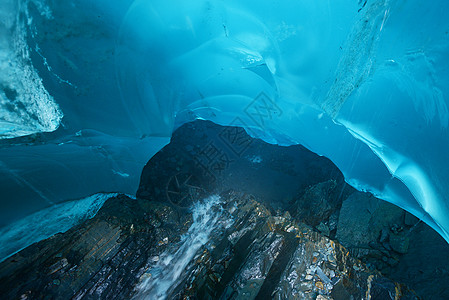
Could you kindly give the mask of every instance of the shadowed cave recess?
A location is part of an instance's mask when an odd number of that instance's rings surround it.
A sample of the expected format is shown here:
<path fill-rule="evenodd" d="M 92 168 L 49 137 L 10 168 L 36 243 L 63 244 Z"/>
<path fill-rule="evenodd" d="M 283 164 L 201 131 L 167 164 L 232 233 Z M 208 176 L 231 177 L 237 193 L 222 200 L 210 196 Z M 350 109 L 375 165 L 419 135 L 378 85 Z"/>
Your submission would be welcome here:
<path fill-rule="evenodd" d="M 3 0 L 1 4 L 0 39 L 0 292 L 10 298 L 60 298 L 219 299 L 444 299 L 449 297 L 449 261 L 449 118 L 447 94 L 449 87 L 449 22 L 445 16 L 449 3 L 391 0 L 353 1 L 179 1 L 140 0 L 108 1 Z"/>

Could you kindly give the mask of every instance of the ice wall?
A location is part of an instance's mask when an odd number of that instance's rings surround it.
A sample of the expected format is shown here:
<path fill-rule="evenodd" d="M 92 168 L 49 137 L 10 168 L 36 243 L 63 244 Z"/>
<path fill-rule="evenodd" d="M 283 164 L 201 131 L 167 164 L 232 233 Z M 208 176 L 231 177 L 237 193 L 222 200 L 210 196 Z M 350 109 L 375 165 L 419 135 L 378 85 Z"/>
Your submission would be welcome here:
<path fill-rule="evenodd" d="M 1 64 L 0 81 L 0 226 L 5 225 L 26 215 L 64 200 L 79 199 L 98 192 L 121 192 L 135 194 L 143 167 L 152 156 L 169 142 L 169 130 L 164 134 L 155 134 L 147 125 L 147 116 L 132 113 L 129 108 L 146 99 L 127 102 L 122 98 L 116 80 L 115 54 L 116 38 L 124 15 L 132 1 L 77 1 L 1 0 L 0 60 Z M 32 79 L 23 75 L 24 69 L 32 70 Z"/>
<path fill-rule="evenodd" d="M 29 133 L 20 129 L 31 117 L 2 104 L 1 130 L 6 138 L 37 132 L 51 131 L 60 126 L 56 132 L 4 140 L 0 152 L 1 189 L 3 206 L 17 217 L 27 211 L 18 203 L 30 203 L 30 211 L 57 201 L 99 191 L 124 191 L 130 193 L 136 186 L 143 163 L 165 144 L 174 128 L 193 119 L 208 119 L 220 124 L 242 126 L 252 135 L 271 143 L 286 145 L 301 143 L 316 153 L 329 157 L 343 172 L 347 181 L 360 190 L 366 190 L 411 212 L 425 221 L 449 241 L 449 119 L 447 94 L 449 85 L 449 22 L 445 16 L 449 3 L 442 1 L 423 2 L 415 0 L 329 1 L 183 1 L 179 0 L 93 1 L 10 1 L 7 11 L 17 23 L 7 23 L 0 39 L 4 43 L 23 27 L 29 58 L 22 63 L 33 68 L 43 83 L 41 93 L 56 113 L 47 127 L 39 120 Z M 0 87 L 2 103 L 9 103 L 16 77 L 8 75 Z M 2 70 L 12 71 L 17 65 L 2 65 Z M 16 57 L 13 50 L 5 49 L 6 57 Z M 4 116 L 14 115 L 14 123 Z"/>
<path fill-rule="evenodd" d="M 100 193 L 85 198 L 61 203 L 52 206 L 46 209 L 41 210 L 0 229 L 0 262 L 4 260 L 32 244 L 48 238 L 57 233 L 65 232 L 71 228 L 96 215 L 99 209 L 103 206 L 104 202 L 110 198 L 117 196 L 116 192 L 107 194 Z"/>
<path fill-rule="evenodd" d="M 5 0 L 1 2 L 0 19 L 0 109 L 1 113 L 0 124 L 0 138 L 8 138 L 40 132 L 51 132 L 58 128 L 62 113 L 54 99 L 45 88 L 41 78 L 31 62 L 30 52 L 27 43 L 27 23 L 19 17 L 28 18 L 28 10 L 17 1 L 11 0 Z M 48 8 L 39 4 L 36 8 L 42 17 L 50 19 L 52 15 Z"/>

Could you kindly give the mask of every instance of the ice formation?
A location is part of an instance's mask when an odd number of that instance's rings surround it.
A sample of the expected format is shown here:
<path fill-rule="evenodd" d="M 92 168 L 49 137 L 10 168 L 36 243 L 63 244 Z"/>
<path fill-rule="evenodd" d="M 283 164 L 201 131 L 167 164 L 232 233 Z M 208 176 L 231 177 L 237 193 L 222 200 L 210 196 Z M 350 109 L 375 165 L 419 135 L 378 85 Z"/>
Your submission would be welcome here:
<path fill-rule="evenodd" d="M 135 192 L 141 170 L 146 161 L 167 143 L 173 130 L 182 124 L 197 119 L 206 119 L 224 125 L 242 126 L 253 136 L 281 145 L 302 144 L 318 154 L 328 157 L 340 168 L 350 184 L 361 190 L 366 190 L 409 211 L 429 224 L 449 242 L 449 115 L 448 111 L 449 67 L 449 20 L 445 14 L 449 7 L 448 1 L 386 0 L 346 1 L 218 1 L 145 0 L 109 1 L 4 0 L 2 5 L 0 27 L 0 135 L 1 139 L 0 158 L 1 219 L 6 224 L 31 212 L 66 199 L 73 199 L 97 192 Z"/>
<path fill-rule="evenodd" d="M 107 199 L 117 196 L 117 193 L 100 193 L 84 198 L 56 204 L 52 206 L 27 216 L 0 229 L 0 245 L 3 245 L 0 249 L 0 262 L 6 259 L 19 251 L 32 244 L 50 237 L 57 233 L 64 232 L 88 219 L 93 218 Z"/>

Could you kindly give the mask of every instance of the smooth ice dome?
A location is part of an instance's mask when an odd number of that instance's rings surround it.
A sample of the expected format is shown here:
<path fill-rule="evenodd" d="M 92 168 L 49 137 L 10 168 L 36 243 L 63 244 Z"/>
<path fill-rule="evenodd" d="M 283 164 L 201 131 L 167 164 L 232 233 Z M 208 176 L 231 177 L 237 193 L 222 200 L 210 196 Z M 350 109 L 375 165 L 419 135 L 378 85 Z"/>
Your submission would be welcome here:
<path fill-rule="evenodd" d="M 2 5 L 0 27 L 0 134 L 1 140 L 0 157 L 1 218 L 5 225 L 34 211 L 64 200 L 80 198 L 98 192 L 136 192 L 142 166 L 168 142 L 173 130 L 185 123 L 197 119 L 206 119 L 222 125 L 243 126 L 250 135 L 271 143 L 283 145 L 302 144 L 311 150 L 332 160 L 342 171 L 348 183 L 360 190 L 366 190 L 409 211 L 430 225 L 449 242 L 449 115 L 448 111 L 449 73 L 449 21 L 445 14 L 449 7 L 447 1 L 329 1 L 196 1 L 166 0 L 106 1 L 6 0 Z"/>

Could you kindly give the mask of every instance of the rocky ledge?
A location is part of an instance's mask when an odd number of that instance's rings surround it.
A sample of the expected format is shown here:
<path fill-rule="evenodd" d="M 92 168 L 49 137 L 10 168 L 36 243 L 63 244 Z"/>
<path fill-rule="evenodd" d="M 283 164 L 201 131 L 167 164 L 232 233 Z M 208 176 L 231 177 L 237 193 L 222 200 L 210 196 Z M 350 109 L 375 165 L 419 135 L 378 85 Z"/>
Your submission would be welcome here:
<path fill-rule="evenodd" d="M 194 203 L 189 211 L 181 211 L 170 204 L 139 199 L 135 200 L 123 195 L 109 199 L 95 217 L 67 231 L 32 245 L 9 258 L 0 264 L 0 294 L 6 299 L 89 299 L 134 298 L 155 299 L 161 298 L 178 299 L 380 299 L 418 299 L 416 295 L 405 286 L 388 279 L 353 257 L 346 248 L 309 226 L 292 217 L 289 212 L 273 212 L 251 196 L 233 192 L 227 192 L 217 196 L 206 197 L 202 202 Z"/>

